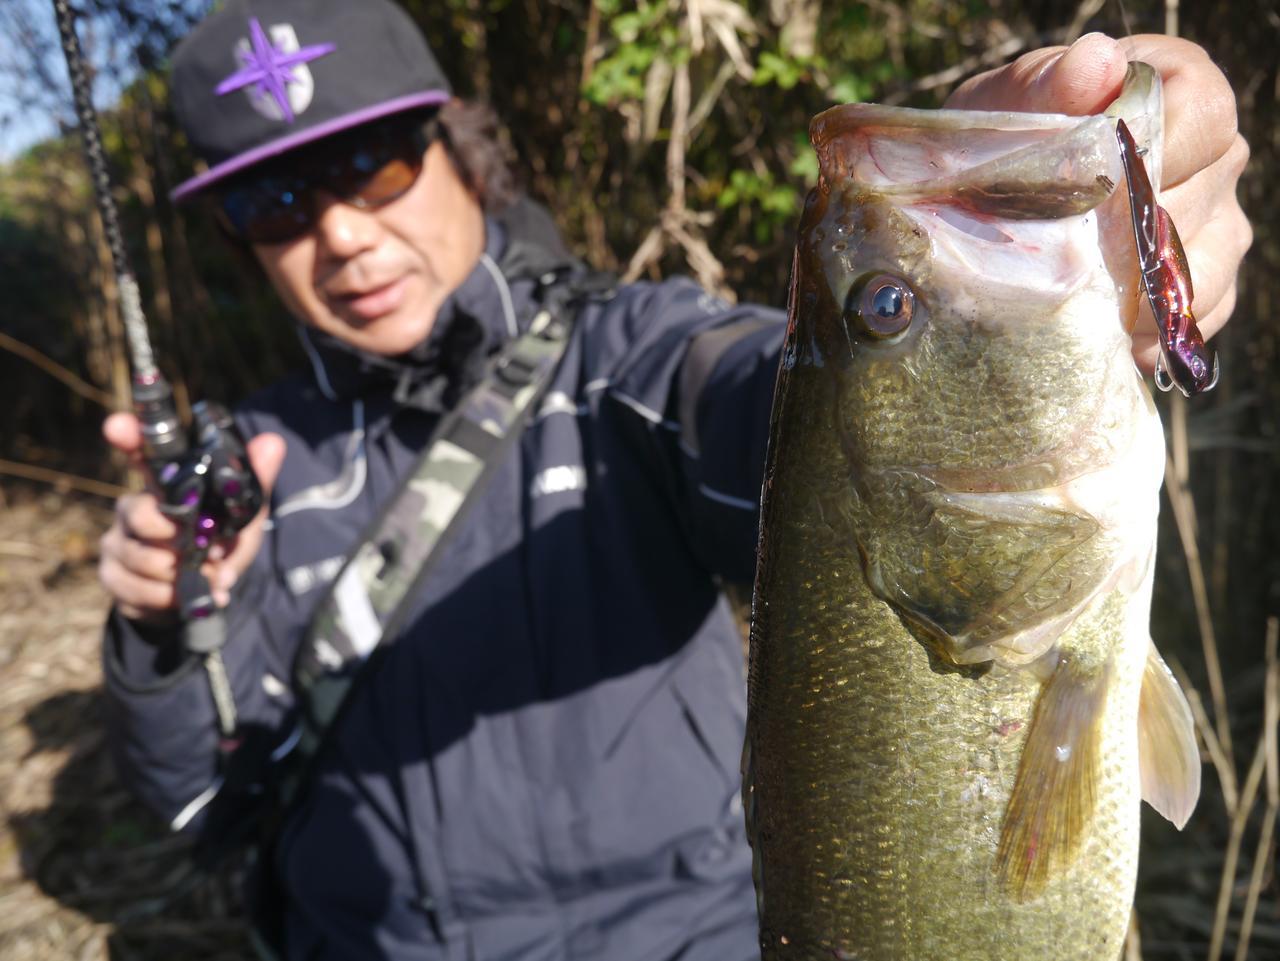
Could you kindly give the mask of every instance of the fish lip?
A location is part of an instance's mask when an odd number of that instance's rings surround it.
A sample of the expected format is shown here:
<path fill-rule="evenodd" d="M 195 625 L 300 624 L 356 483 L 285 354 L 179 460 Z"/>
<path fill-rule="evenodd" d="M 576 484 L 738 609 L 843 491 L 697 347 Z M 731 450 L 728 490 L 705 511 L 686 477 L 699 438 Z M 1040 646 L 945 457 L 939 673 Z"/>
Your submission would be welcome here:
<path fill-rule="evenodd" d="M 839 136 L 863 127 L 880 126 L 955 130 L 974 129 L 1016 132 L 1045 130 L 1049 131 L 1067 129 L 1088 118 L 1061 114 L 963 109 L 953 110 L 935 110 L 861 103 L 834 105 L 815 116 L 810 125 L 810 136 L 815 147 L 821 148 Z"/>

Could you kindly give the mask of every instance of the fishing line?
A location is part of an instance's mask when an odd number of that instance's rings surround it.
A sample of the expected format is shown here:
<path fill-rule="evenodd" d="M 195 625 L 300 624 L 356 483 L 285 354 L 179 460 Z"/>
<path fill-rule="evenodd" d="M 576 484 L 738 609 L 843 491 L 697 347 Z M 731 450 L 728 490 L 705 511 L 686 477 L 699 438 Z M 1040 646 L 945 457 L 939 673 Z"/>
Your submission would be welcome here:
<path fill-rule="evenodd" d="M 1136 42 L 1127 7 L 1124 0 L 1115 0 L 1125 35 L 1117 40 L 1123 49 L 1127 44 L 1128 48 L 1126 60 L 1132 60 L 1137 58 Z"/>

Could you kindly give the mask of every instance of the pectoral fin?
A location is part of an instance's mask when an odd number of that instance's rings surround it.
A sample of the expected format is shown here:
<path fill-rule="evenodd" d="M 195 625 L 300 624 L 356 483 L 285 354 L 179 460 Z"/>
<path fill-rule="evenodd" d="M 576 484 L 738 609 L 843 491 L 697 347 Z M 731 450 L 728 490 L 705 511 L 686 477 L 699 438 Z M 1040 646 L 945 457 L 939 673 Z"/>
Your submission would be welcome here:
<path fill-rule="evenodd" d="M 1201 762 L 1194 731 L 1194 721 L 1186 698 L 1173 675 L 1152 643 L 1149 649 L 1142 682 L 1138 719 L 1139 759 L 1142 797 L 1159 813 L 1180 829 L 1185 825 L 1198 800 L 1201 780 Z"/>
<path fill-rule="evenodd" d="M 1083 671 L 1064 655 L 1041 692 L 1023 750 L 1015 784 L 1007 807 L 996 859 L 996 869 L 1015 899 L 1024 903 L 1040 894 L 1050 879 L 1070 865 L 1087 833 L 1096 806 L 1100 752 L 1100 720 L 1105 703 L 1111 670 Z"/>

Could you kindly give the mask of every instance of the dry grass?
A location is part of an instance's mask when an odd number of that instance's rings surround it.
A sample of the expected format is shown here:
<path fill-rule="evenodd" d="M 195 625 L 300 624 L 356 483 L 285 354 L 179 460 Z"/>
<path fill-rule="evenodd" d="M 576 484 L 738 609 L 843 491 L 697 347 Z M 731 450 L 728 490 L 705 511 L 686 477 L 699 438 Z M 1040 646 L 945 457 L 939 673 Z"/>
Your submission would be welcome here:
<path fill-rule="evenodd" d="M 104 501 L 0 491 L 0 956 L 7 961 L 50 961 L 54 959 L 225 959 L 250 957 L 226 879 L 207 880 L 173 903 L 165 903 L 165 892 L 185 870 L 184 844 L 148 815 L 117 783 L 104 743 L 98 635 L 107 602 L 94 570 L 97 537 L 111 518 Z"/>
<path fill-rule="evenodd" d="M 1236 961 L 1257 957 L 1280 957 L 1280 942 L 1274 866 L 1274 830 L 1280 799 L 1280 774 L 1277 770 L 1276 736 L 1280 715 L 1280 663 L 1277 658 L 1277 638 L 1280 627 L 1275 617 L 1269 618 L 1256 665 L 1242 680 L 1262 676 L 1258 697 L 1236 701 L 1236 711 L 1230 708 L 1199 542 L 1200 522 L 1189 482 L 1189 443 L 1186 400 L 1175 393 L 1167 398 L 1169 450 L 1165 474 L 1165 492 L 1170 504 L 1194 604 L 1206 680 L 1212 696 L 1214 720 L 1210 720 L 1200 695 L 1180 668 L 1180 682 L 1188 694 L 1203 749 L 1217 776 L 1218 796 L 1210 800 L 1202 790 L 1201 812 L 1212 804 L 1223 816 L 1206 823 L 1211 831 L 1226 827 L 1225 844 L 1212 846 L 1208 860 L 1197 859 L 1209 872 L 1217 868 L 1217 891 L 1204 958 L 1220 961 L 1232 941 Z M 1261 702 L 1260 723 L 1248 725 L 1258 732 L 1252 760 L 1242 785 L 1232 746 L 1232 727 Z M 1174 944 L 1179 958 L 1199 956 L 1188 949 L 1203 930 L 1199 913 L 1176 899 L 1169 906 L 1194 934 Z M 1245 852 L 1246 835 L 1257 832 L 1251 859 Z M 1273 897 L 1258 915 L 1263 889 L 1269 889 Z M 1141 894 L 1137 910 L 1143 911 Z"/>

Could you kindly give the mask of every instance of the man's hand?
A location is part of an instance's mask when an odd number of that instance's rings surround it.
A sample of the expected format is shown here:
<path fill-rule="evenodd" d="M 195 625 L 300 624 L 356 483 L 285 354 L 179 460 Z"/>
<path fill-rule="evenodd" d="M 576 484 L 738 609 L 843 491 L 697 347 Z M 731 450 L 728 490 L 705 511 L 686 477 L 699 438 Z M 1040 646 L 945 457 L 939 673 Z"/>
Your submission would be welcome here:
<path fill-rule="evenodd" d="M 948 108 L 1032 111 L 1084 115 L 1102 112 L 1119 93 L 1128 60 L 1142 60 L 1155 68 L 1162 78 L 1165 104 L 1163 187 L 1158 198 L 1177 227 L 1187 255 L 1195 292 L 1194 308 L 1200 330 L 1207 339 L 1225 324 L 1235 304 L 1238 268 L 1252 240 L 1252 231 L 1236 198 L 1237 183 L 1249 157 L 1248 145 L 1238 133 L 1235 97 L 1225 77 L 1199 46 L 1177 38 L 1146 34 L 1119 42 L 1096 33 L 1081 37 L 1070 48 L 1047 48 L 1024 55 L 1011 64 L 967 80 L 947 101 Z M 1149 309 L 1144 309 L 1134 336 L 1134 355 L 1141 369 L 1151 374 L 1158 352 L 1157 336 Z"/>
<path fill-rule="evenodd" d="M 172 618 L 177 606 L 175 585 L 179 561 L 174 543 L 178 530 L 174 522 L 161 512 L 157 499 L 150 493 L 124 495 L 117 503 L 114 523 L 102 538 L 99 577 L 126 618 L 159 624 Z M 256 517 L 231 541 L 213 545 L 201 569 L 211 585 L 214 600 L 221 606 L 227 603 L 231 587 L 250 564 L 261 544 L 267 509 L 265 505 Z M 276 434 L 262 434 L 247 442 L 247 452 L 251 465 L 268 496 L 286 452 L 283 439 Z M 139 462 L 142 441 L 137 418 L 130 414 L 113 414 L 104 421 L 103 432 L 109 443 Z"/>

